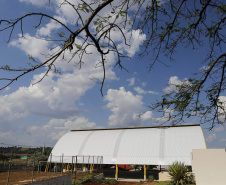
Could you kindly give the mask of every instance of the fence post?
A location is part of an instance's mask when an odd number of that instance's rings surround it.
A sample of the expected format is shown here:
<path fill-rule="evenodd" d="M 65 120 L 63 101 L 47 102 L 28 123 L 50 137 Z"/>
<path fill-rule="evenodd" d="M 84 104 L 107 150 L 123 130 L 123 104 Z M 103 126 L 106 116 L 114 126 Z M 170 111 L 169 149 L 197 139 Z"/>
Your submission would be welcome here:
<path fill-rule="evenodd" d="M 99 159 L 98 161 L 99 157 L 98 155 L 97 157 L 97 173 L 99 173 L 99 168 L 98 163 L 99 165 Z"/>
<path fill-rule="evenodd" d="M 11 166 L 13 153 L 11 150 L 11 155 L 9 163 L 9 168 L 7 180 L 7 185 L 9 184 L 10 174 Z"/>
<path fill-rule="evenodd" d="M 83 172 L 84 168 L 84 156 L 83 154 L 83 158 L 82 169 L 82 182 L 83 180 L 84 170 Z"/>
<path fill-rule="evenodd" d="M 61 167 L 62 165 L 61 171 L 62 176 L 63 174 L 63 158 L 64 154 L 62 154 L 62 164 Z"/>
<path fill-rule="evenodd" d="M 75 179 L 76 181 L 77 169 L 77 155 L 76 158 L 76 164 L 75 175 Z"/>
<path fill-rule="evenodd" d="M 28 173 L 28 153 L 27 151 L 27 155 L 26 166 L 26 170 Z"/>
<path fill-rule="evenodd" d="M 89 155 L 88 157 L 88 161 L 86 173 L 87 173 L 87 179 L 89 178 L 89 174 L 88 171 L 89 167 L 88 169 L 89 165 Z"/>
<path fill-rule="evenodd" d="M 38 166 L 37 170 L 37 173 L 39 173 L 39 159 L 37 162 L 37 168 Z"/>
<path fill-rule="evenodd" d="M 34 171 L 35 163 L 36 153 L 34 153 L 33 165 L 32 174 L 32 184 L 33 182 Z"/>
<path fill-rule="evenodd" d="M 71 164 L 72 168 L 71 166 L 72 170 L 71 168 L 72 180 L 72 184 L 73 182 L 73 176 L 74 168 L 73 155 L 72 158 L 72 166 Z"/>
<path fill-rule="evenodd" d="M 49 173 L 49 180 L 50 178 L 51 172 L 51 168 L 52 156 L 52 152 L 50 155 L 50 160 Z"/>
<path fill-rule="evenodd" d="M 100 158 L 102 159 L 101 162 L 102 162 L 101 165 L 101 173 L 103 173 L 103 156 Z"/>
<path fill-rule="evenodd" d="M 54 173 L 57 173 L 57 162 L 55 162 L 54 169 Z"/>

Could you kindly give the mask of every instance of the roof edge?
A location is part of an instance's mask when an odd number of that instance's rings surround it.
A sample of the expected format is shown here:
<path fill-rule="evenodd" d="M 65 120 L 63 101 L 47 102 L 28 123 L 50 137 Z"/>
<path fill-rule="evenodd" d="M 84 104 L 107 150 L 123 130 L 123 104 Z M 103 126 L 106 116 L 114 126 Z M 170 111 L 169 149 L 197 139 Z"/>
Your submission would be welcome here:
<path fill-rule="evenodd" d="M 94 129 L 83 129 L 75 130 L 71 130 L 71 132 L 78 131 L 92 131 L 107 130 L 115 130 L 130 129 L 138 129 L 153 128 L 161 128 L 176 127 L 180 127 L 195 126 L 200 126 L 200 124 L 189 124 L 185 125 L 174 125 L 162 126 L 158 126 L 142 127 L 135 127 L 119 128 L 110 128 Z"/>

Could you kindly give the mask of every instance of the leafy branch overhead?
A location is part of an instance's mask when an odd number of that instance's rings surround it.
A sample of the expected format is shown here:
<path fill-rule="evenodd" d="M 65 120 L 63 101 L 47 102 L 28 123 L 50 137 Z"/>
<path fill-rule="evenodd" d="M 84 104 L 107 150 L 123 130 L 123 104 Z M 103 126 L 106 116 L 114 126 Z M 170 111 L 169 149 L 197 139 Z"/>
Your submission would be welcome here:
<path fill-rule="evenodd" d="M 132 0 L 121 0 L 123 1 L 110 0 L 80 1 L 76 4 L 68 0 L 64 0 L 59 7 L 70 6 L 75 11 L 76 15 L 74 18 L 76 24 L 72 25 L 67 25 L 61 20 L 48 14 L 32 12 L 16 19 L 0 20 L 0 32 L 8 32 L 8 42 L 10 42 L 13 36 L 18 34 L 15 28 L 20 28 L 20 35 L 24 38 L 24 22 L 31 17 L 38 17 L 38 21 L 34 28 L 34 30 L 44 25 L 44 19 L 48 19 L 57 23 L 65 30 L 56 34 L 53 39 L 46 38 L 47 41 L 51 41 L 58 44 L 52 54 L 47 56 L 45 61 L 38 61 L 31 56 L 27 67 L 23 67 L 16 69 L 12 68 L 7 64 L 0 67 L 3 71 L 16 72 L 14 77 L 10 78 L 1 78 L 0 80 L 7 82 L 0 88 L 2 90 L 21 77 L 40 68 L 46 69 L 44 76 L 37 83 L 41 81 L 47 76 L 50 71 L 60 74 L 60 72 L 55 65 L 57 60 L 63 60 L 65 53 L 69 51 L 72 55 L 68 62 L 73 61 L 76 55 L 79 59 L 76 63 L 82 68 L 82 64 L 90 61 L 84 61 L 84 55 L 91 54 L 88 47 L 95 47 L 100 56 L 101 60 L 97 67 L 102 66 L 103 76 L 100 80 L 102 96 L 106 75 L 106 68 L 107 56 L 112 53 L 118 58 L 116 63 L 120 68 L 124 69 L 122 59 L 126 56 L 117 48 L 117 42 L 112 35 L 115 31 L 123 37 L 125 45 L 129 46 L 129 42 L 128 33 L 132 34 L 132 30 L 141 30 L 146 36 L 142 49 L 139 54 L 141 58 L 148 55 L 152 58 L 147 63 L 150 71 L 157 62 L 167 66 L 170 64 L 167 60 L 162 60 L 163 56 L 169 59 L 168 61 L 173 60 L 179 47 L 196 49 L 206 47 L 206 53 L 201 53 L 203 60 L 198 62 L 204 65 L 203 70 L 194 69 L 195 75 L 179 84 L 170 84 L 175 86 L 174 90 L 166 93 L 161 99 L 149 107 L 164 113 L 169 112 L 168 118 L 174 125 L 182 122 L 184 118 L 194 116 L 199 117 L 201 122 L 210 124 L 210 130 L 217 124 L 226 123 L 225 104 L 221 97 L 224 95 L 226 82 L 225 76 L 226 56 L 226 37 L 225 32 L 226 6 L 224 1 L 214 0 L 178 0 L 162 1 L 152 0 L 148 1 Z M 107 13 L 102 13 L 105 9 Z"/>

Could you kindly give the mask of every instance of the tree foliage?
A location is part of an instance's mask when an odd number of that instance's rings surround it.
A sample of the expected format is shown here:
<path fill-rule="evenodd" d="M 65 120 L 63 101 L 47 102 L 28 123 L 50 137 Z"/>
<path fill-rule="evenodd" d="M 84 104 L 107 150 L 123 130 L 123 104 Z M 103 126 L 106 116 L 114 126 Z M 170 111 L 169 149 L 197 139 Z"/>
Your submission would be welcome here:
<path fill-rule="evenodd" d="M 0 153 L 10 155 L 11 153 L 12 152 L 17 155 L 20 154 L 34 154 L 35 152 L 38 153 L 42 153 L 43 149 L 43 147 L 33 148 L 26 148 L 14 146 L 12 147 L 0 147 Z M 51 147 L 45 147 L 44 154 L 45 155 L 49 155 L 51 153 L 52 149 Z"/>
<path fill-rule="evenodd" d="M 47 161 L 49 156 L 50 155 L 42 154 L 42 152 L 38 152 L 34 154 L 33 154 L 29 160 L 28 161 L 28 166 L 38 166 L 40 160 L 41 161 Z"/>
<path fill-rule="evenodd" d="M 9 158 L 9 157 L 5 155 L 3 151 L 0 151 L 0 161 L 4 162 L 10 159 Z"/>
<path fill-rule="evenodd" d="M 103 77 L 100 81 L 102 94 L 106 75 L 106 56 L 113 52 L 118 58 L 116 63 L 120 68 L 124 68 L 122 61 L 125 56 L 117 49 L 117 41 L 114 41 L 111 34 L 116 31 L 123 36 L 126 46 L 129 42 L 126 36 L 126 32 L 136 29 L 140 29 L 147 36 L 140 53 L 140 57 L 147 55 L 153 56 L 149 64 L 150 71 L 156 63 L 159 62 L 167 66 L 169 62 L 162 62 L 161 56 L 167 57 L 171 60 L 174 60 L 174 56 L 179 46 L 180 47 L 196 49 L 202 47 L 206 47 L 206 53 L 202 53 L 203 57 L 203 61 L 196 61 L 202 63 L 205 67 L 200 71 L 196 70 L 197 74 L 178 85 L 175 85 L 175 90 L 164 95 L 163 98 L 149 107 L 164 113 L 168 110 L 172 110 L 168 117 L 172 124 L 177 124 L 183 121 L 184 117 L 189 117 L 194 116 L 199 117 L 202 123 L 210 123 L 210 130 L 217 124 L 225 123 L 226 119 L 225 108 L 225 104 L 221 97 L 225 90 L 226 81 L 225 77 L 226 55 L 225 45 L 226 39 L 225 21 L 226 17 L 226 6 L 223 1 L 215 0 L 169 0 L 165 1 L 151 0 L 107 0 L 103 1 L 99 0 L 83 1 L 83 0 L 76 2 L 64 0 L 60 6 L 69 6 L 73 8 L 76 14 L 75 18 L 76 24 L 70 27 L 58 19 L 50 15 L 42 13 L 29 13 L 13 20 L 0 20 L 0 32 L 8 31 L 9 35 L 8 41 L 9 43 L 14 33 L 15 27 L 20 27 L 22 38 L 24 35 L 23 30 L 24 28 L 23 21 L 29 17 L 39 17 L 39 21 L 34 28 L 39 28 L 43 23 L 44 18 L 49 19 L 56 22 L 64 28 L 64 32 L 58 33 L 51 40 L 57 42 L 59 47 L 57 51 L 48 56 L 46 60 L 40 62 L 30 56 L 31 62 L 28 67 L 23 67 L 18 69 L 14 69 L 7 65 L 1 67 L 2 70 L 12 72 L 18 72 L 14 78 L 2 78 L 0 79 L 7 82 L 1 89 L 5 88 L 22 76 L 43 67 L 47 70 L 41 79 L 37 83 L 47 76 L 50 71 L 60 73 L 55 64 L 56 60 L 64 59 L 64 54 L 68 49 L 72 54 L 70 61 L 76 56 L 80 57 L 77 63 L 82 68 L 84 54 L 88 53 L 88 48 L 94 46 L 102 59 L 98 65 L 103 68 Z M 102 15 L 101 11 L 108 8 L 110 13 Z M 80 39 L 83 43 L 77 43 L 75 39 Z"/>

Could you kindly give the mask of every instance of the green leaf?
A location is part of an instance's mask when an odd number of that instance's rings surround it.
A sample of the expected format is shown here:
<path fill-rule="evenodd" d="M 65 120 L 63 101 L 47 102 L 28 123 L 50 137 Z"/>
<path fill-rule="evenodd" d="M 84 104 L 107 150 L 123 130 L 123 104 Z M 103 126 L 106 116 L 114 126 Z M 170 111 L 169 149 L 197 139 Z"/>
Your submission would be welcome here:
<path fill-rule="evenodd" d="M 83 49 L 82 48 L 82 46 L 78 44 L 75 43 L 76 48 L 79 50 Z"/>
<path fill-rule="evenodd" d="M 64 37 L 65 35 L 65 33 L 63 32 L 59 33 L 58 34 L 59 37 Z"/>
<path fill-rule="evenodd" d="M 1 66 L 1 68 L 5 70 L 9 70 L 10 68 L 10 66 L 6 65 L 5 66 Z"/>

